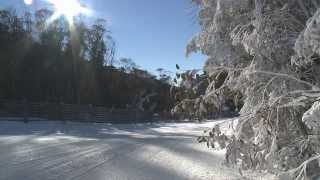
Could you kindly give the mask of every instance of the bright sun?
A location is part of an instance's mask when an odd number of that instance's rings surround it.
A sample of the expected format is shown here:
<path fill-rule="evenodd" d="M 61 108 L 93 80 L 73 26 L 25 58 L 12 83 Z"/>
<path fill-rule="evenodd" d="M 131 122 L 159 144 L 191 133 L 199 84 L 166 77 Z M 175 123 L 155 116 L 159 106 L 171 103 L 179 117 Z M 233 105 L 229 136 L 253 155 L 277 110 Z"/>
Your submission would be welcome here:
<path fill-rule="evenodd" d="M 87 8 L 80 4 L 81 3 L 77 0 L 48 0 L 48 2 L 52 4 L 54 7 L 55 11 L 50 20 L 51 21 L 55 20 L 61 16 L 65 16 L 70 24 L 71 26 L 73 23 L 73 21 L 74 17 L 80 14 L 90 14 L 90 12 Z"/>

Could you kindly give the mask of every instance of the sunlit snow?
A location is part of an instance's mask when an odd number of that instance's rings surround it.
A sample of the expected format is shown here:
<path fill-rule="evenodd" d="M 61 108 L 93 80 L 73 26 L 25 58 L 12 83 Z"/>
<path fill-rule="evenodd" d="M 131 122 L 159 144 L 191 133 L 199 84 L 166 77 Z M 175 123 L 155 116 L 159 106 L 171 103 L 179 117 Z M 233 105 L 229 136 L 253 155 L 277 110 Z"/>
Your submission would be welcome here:
<path fill-rule="evenodd" d="M 241 178 L 239 171 L 222 166 L 225 150 L 213 151 L 205 146 L 196 142 L 196 137 L 202 134 L 202 130 L 209 129 L 218 123 L 227 122 L 223 127 L 230 125 L 229 121 L 222 121 L 199 123 L 160 123 L 116 125 L 87 123 L 37 122 L 31 122 L 27 123 L 2 121 L 0 125 L 0 179 L 21 180 L 33 180 L 37 179 L 46 180 L 74 179 L 81 180 L 93 179 L 98 180 L 145 180 L 152 179 L 157 180 L 170 179 L 174 180 L 191 179 L 203 180 L 212 179 L 237 179 Z M 261 177 L 254 174 L 248 174 L 252 177 Z"/>

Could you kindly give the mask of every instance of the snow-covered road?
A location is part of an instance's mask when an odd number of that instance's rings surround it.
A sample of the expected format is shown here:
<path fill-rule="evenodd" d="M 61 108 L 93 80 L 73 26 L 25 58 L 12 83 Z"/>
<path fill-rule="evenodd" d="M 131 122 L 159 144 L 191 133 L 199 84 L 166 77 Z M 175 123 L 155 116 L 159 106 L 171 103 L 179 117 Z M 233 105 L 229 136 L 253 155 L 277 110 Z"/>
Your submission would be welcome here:
<path fill-rule="evenodd" d="M 242 179 L 238 171 L 233 169 L 229 169 L 221 165 L 223 158 L 223 151 L 213 151 L 208 149 L 203 145 L 196 143 L 196 136 L 201 134 L 204 129 L 213 127 L 216 122 L 208 122 L 199 124 L 195 123 L 169 123 L 118 125 L 81 123 L 43 122 L 31 122 L 27 124 L 16 122 L 5 122 L 0 122 L 0 179 L 3 180 L 171 180 L 188 179 L 197 180 L 206 179 L 220 180 L 229 179 Z"/>

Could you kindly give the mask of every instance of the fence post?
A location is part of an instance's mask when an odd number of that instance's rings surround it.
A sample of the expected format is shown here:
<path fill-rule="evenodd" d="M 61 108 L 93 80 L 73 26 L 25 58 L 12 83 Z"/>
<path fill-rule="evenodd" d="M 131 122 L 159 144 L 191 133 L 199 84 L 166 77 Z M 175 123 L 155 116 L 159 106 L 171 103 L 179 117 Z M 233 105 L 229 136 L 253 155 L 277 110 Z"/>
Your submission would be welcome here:
<path fill-rule="evenodd" d="M 59 119 L 63 121 L 66 121 L 64 119 L 64 115 L 63 110 L 64 104 L 65 103 L 61 102 L 59 104 Z"/>
<path fill-rule="evenodd" d="M 23 102 L 23 117 L 24 123 L 28 123 L 28 113 L 29 115 L 28 108 L 28 104 L 26 99 L 24 99 Z"/>
<path fill-rule="evenodd" d="M 134 111 L 135 112 L 135 116 L 134 123 L 138 123 L 139 119 L 138 121 L 139 116 L 139 112 L 136 108 Z"/>
<path fill-rule="evenodd" d="M 93 108 L 92 104 L 89 104 L 88 107 L 88 113 L 86 119 L 88 122 L 92 122 L 93 120 L 93 115 L 92 117 L 93 112 Z"/>

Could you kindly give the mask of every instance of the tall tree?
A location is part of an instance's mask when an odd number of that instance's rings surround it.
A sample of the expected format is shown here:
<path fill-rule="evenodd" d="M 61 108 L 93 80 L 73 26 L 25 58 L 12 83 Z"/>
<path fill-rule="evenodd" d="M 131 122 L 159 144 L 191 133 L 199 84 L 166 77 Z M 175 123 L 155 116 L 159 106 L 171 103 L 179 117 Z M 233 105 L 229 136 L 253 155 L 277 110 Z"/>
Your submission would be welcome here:
<path fill-rule="evenodd" d="M 89 30 L 87 35 L 88 37 L 88 45 L 89 57 L 90 61 L 92 61 L 94 67 L 97 72 L 102 70 L 103 67 L 109 63 L 109 64 L 113 61 L 114 55 L 114 43 L 111 37 L 108 33 L 110 33 L 106 28 L 106 21 L 102 19 L 98 19 L 92 26 Z"/>

